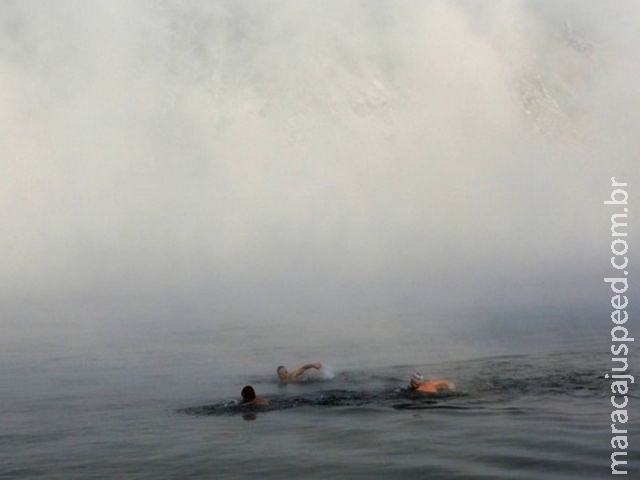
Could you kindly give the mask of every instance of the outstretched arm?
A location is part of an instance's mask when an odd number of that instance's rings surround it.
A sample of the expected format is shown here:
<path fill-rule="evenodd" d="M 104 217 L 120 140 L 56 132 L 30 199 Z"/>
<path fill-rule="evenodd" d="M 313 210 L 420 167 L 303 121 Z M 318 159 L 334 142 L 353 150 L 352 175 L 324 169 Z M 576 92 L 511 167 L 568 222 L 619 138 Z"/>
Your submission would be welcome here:
<path fill-rule="evenodd" d="M 294 378 L 298 378 L 300 376 L 307 370 L 312 368 L 316 369 L 320 369 L 322 368 L 322 364 L 318 362 L 314 363 L 311 363 L 303 365 L 295 369 L 291 374 Z"/>

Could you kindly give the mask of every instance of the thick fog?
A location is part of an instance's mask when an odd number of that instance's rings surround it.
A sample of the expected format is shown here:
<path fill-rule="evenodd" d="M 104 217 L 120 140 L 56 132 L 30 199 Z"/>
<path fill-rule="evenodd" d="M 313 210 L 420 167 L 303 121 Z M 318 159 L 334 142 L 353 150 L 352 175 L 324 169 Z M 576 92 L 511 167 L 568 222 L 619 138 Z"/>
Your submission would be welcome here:
<path fill-rule="evenodd" d="M 453 2 L 277 1 L 273 2 L 83 1 L 15 1 L 0 4 L 0 279 L 0 324 L 7 338 L 19 334 L 91 325 L 125 331 L 138 325 L 212 325 L 230 321 L 242 327 L 320 325 L 329 339 L 374 326 L 380 334 L 411 324 L 432 332 L 450 325 L 494 328 L 491 319 L 537 315 L 542 320 L 594 323 L 585 312 L 607 307 L 611 208 L 603 205 L 610 193 L 610 177 L 630 183 L 630 238 L 637 238 L 639 223 L 632 204 L 640 193 L 638 134 L 640 130 L 640 5 L 636 2 Z M 629 261 L 640 262 L 639 248 Z"/>

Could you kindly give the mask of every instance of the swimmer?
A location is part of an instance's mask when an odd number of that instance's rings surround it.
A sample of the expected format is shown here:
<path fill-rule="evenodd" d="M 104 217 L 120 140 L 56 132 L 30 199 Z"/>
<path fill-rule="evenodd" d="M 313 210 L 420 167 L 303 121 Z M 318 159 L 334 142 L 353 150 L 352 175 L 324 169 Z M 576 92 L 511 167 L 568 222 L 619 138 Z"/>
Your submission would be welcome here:
<path fill-rule="evenodd" d="M 417 392 L 432 393 L 439 393 L 452 390 L 455 388 L 454 384 L 447 379 L 439 379 L 425 380 L 421 373 L 417 372 L 412 375 L 410 382 L 410 389 Z"/>
<path fill-rule="evenodd" d="M 309 369 L 315 369 L 319 370 L 323 367 L 321 363 L 309 363 L 311 364 L 306 364 L 299 367 L 290 372 L 289 372 L 285 366 L 279 366 L 277 369 L 277 375 L 280 382 L 294 381 L 298 381 L 304 372 Z"/>
<path fill-rule="evenodd" d="M 242 405 L 251 405 L 264 406 L 269 405 L 269 401 L 267 399 L 257 396 L 253 387 L 248 385 L 243 388 L 241 392 L 242 400 Z"/>

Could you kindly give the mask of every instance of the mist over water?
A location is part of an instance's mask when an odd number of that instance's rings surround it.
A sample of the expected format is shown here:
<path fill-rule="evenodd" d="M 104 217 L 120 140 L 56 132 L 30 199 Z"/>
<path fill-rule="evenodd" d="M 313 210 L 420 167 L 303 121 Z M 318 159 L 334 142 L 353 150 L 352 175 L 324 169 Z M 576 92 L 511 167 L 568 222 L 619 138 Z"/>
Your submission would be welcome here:
<path fill-rule="evenodd" d="M 605 7 L 615 21 L 599 22 L 601 10 L 585 3 L 499 2 L 481 7 L 467 2 L 429 3 L 280 2 L 269 4 L 189 2 L 58 2 L 54 5 L 23 1 L 3 3 L 0 60 L 2 141 L 0 145 L 2 249 L 5 254 L 0 273 L 3 344 L 34 334 L 81 346 L 102 334 L 132 336 L 154 327 L 166 332 L 190 326 L 302 329 L 309 337 L 332 343 L 345 338 L 393 343 L 406 332 L 443 336 L 449 329 L 491 329 L 490 319 L 521 323 L 544 309 L 569 326 L 594 324 L 588 313 L 598 306 L 608 259 L 608 181 L 614 174 L 635 185 L 638 117 L 636 5 L 622 2 Z M 638 228 L 630 221 L 631 237 Z"/>
<path fill-rule="evenodd" d="M 135 328 L 135 324 L 215 324 L 228 320 L 241 325 L 285 324 L 294 327 L 310 320 L 335 338 L 375 324 L 384 332 L 403 327 L 403 318 L 420 316 L 421 327 L 435 333 L 441 323 L 474 326 L 476 312 L 516 312 L 544 307 L 568 310 L 600 296 L 602 271 L 607 268 L 608 214 L 601 202 L 608 194 L 611 175 L 635 185 L 639 94 L 633 83 L 639 72 L 635 3 L 622 1 L 605 8 L 612 21 L 600 22 L 603 7 L 581 2 L 495 2 L 482 6 L 469 2 L 279 2 L 263 4 L 244 2 L 55 2 L 3 2 L 0 57 L 1 105 L 1 247 L 5 255 L 0 271 L 3 329 L 12 334 L 84 326 L 106 330 Z"/>
<path fill-rule="evenodd" d="M 611 176 L 629 185 L 630 319 L 638 315 L 635 247 L 640 117 L 640 6 L 637 2 L 533 1 L 315 1 L 61 1 L 5 0 L 0 5 L 0 415 L 4 419 L 0 436 L 0 476 L 24 478 L 182 478 L 260 476 L 403 478 L 429 473 L 433 478 L 596 478 L 608 457 L 608 395 L 600 374 L 607 372 L 610 304 L 610 215 Z M 235 416 L 196 418 L 175 414 L 185 408 L 231 401 L 248 382 L 262 395 L 311 399 L 305 408 L 267 413 L 248 423 Z M 377 402 L 381 393 L 403 387 L 416 369 L 428 377 L 449 376 L 460 388 L 460 397 L 424 402 Z M 312 361 L 324 362 L 323 382 L 277 386 L 274 368 Z M 370 400 L 367 405 L 342 404 L 329 411 L 316 408 L 326 391 L 337 388 Z"/>

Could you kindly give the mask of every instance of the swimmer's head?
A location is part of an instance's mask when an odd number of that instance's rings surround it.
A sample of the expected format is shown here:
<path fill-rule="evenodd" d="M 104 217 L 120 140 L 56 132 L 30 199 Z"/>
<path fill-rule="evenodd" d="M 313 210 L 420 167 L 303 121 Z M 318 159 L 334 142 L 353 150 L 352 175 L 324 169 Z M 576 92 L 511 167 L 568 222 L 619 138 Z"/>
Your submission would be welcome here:
<path fill-rule="evenodd" d="M 425 380 L 423 376 L 420 372 L 416 372 L 411 376 L 410 383 L 411 388 L 415 388 L 425 382 Z"/>
<path fill-rule="evenodd" d="M 241 394 L 243 402 L 243 403 L 247 403 L 252 401 L 256 399 L 256 395 L 255 391 L 253 387 L 249 385 L 247 385 L 242 389 Z"/>
<path fill-rule="evenodd" d="M 277 372 L 278 378 L 282 381 L 287 380 L 288 376 L 288 371 L 286 367 L 284 366 L 278 366 L 277 368 Z"/>

